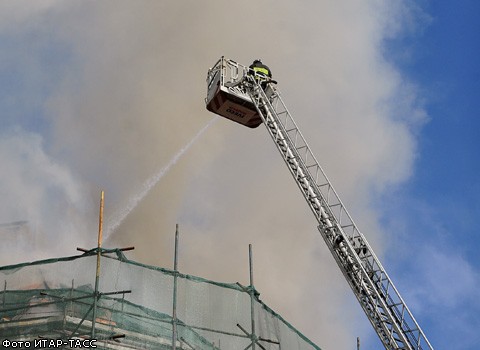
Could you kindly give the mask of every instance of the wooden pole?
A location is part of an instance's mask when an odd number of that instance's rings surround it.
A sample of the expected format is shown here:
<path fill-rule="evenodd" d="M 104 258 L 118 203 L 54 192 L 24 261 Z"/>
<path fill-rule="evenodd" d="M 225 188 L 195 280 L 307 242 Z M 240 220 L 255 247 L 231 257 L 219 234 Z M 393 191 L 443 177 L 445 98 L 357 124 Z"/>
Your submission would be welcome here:
<path fill-rule="evenodd" d="M 94 338 L 95 336 L 96 317 L 97 311 L 97 302 L 99 295 L 99 291 L 98 293 L 99 288 L 100 268 L 101 254 L 103 223 L 104 199 L 104 192 L 102 189 L 101 194 L 100 204 L 99 219 L 99 226 L 97 248 L 97 253 L 96 274 L 94 292 L 93 311 L 93 315 L 91 337 Z"/>

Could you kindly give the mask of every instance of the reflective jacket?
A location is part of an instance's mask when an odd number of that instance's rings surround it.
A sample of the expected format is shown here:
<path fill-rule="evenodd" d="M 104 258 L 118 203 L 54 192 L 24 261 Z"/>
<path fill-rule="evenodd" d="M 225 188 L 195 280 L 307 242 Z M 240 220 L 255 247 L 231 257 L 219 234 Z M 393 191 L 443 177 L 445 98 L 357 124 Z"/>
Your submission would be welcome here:
<path fill-rule="evenodd" d="M 255 73 L 259 75 L 262 75 L 267 76 L 270 78 L 272 78 L 272 74 L 270 70 L 267 66 L 262 63 L 255 63 L 251 65 L 250 66 L 249 68 Z"/>

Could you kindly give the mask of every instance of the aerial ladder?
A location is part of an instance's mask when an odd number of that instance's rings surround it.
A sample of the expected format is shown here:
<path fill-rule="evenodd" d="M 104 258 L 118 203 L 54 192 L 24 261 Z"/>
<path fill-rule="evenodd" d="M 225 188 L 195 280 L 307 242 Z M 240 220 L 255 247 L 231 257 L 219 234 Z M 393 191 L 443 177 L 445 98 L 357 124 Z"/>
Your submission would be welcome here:
<path fill-rule="evenodd" d="M 318 229 L 353 292 L 385 348 L 389 350 L 433 350 L 433 348 L 369 244 L 354 222 L 311 150 L 286 106 L 275 83 L 262 76 L 258 76 L 247 67 L 223 57 L 208 71 L 207 79 L 208 91 L 205 99 L 207 110 L 251 128 L 264 124 L 310 208 L 318 222 Z"/>

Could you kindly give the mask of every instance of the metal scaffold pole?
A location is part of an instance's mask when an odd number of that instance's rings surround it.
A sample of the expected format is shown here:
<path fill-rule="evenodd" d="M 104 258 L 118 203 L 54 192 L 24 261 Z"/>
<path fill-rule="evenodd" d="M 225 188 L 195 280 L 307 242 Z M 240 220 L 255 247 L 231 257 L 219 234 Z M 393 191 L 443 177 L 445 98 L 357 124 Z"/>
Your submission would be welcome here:
<path fill-rule="evenodd" d="M 3 300 L 3 309 L 5 309 L 6 299 L 7 282 L 5 279 L 4 283 L 4 287 Z"/>
<path fill-rule="evenodd" d="M 172 322 L 173 331 L 172 334 L 172 349 L 174 350 L 176 349 L 177 335 L 177 317 L 176 313 L 177 301 L 177 286 L 178 264 L 178 237 L 179 235 L 178 224 L 176 224 L 175 239 L 174 263 L 174 278 L 173 299 Z"/>
<path fill-rule="evenodd" d="M 255 288 L 254 290 L 253 273 L 253 259 L 252 246 L 253 245 L 249 244 L 249 261 L 250 283 L 250 288 L 251 310 L 251 339 L 252 343 L 251 344 L 252 350 L 255 350 L 256 337 L 255 334 L 255 324 L 254 303 L 254 294 Z"/>

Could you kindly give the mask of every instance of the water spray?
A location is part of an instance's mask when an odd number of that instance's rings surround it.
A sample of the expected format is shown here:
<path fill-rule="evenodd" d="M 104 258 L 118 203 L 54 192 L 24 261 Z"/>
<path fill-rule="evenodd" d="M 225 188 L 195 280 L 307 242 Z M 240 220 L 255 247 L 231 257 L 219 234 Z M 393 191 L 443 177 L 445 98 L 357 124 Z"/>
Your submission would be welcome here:
<path fill-rule="evenodd" d="M 107 227 L 105 237 L 105 241 L 109 238 L 114 231 L 123 223 L 126 218 L 138 205 L 170 169 L 175 165 L 178 161 L 187 151 L 219 117 L 215 117 L 208 122 L 188 143 L 175 154 L 169 162 L 156 173 L 145 181 L 138 191 L 133 195 L 130 198 L 124 207 L 113 214 L 107 223 Z"/>

